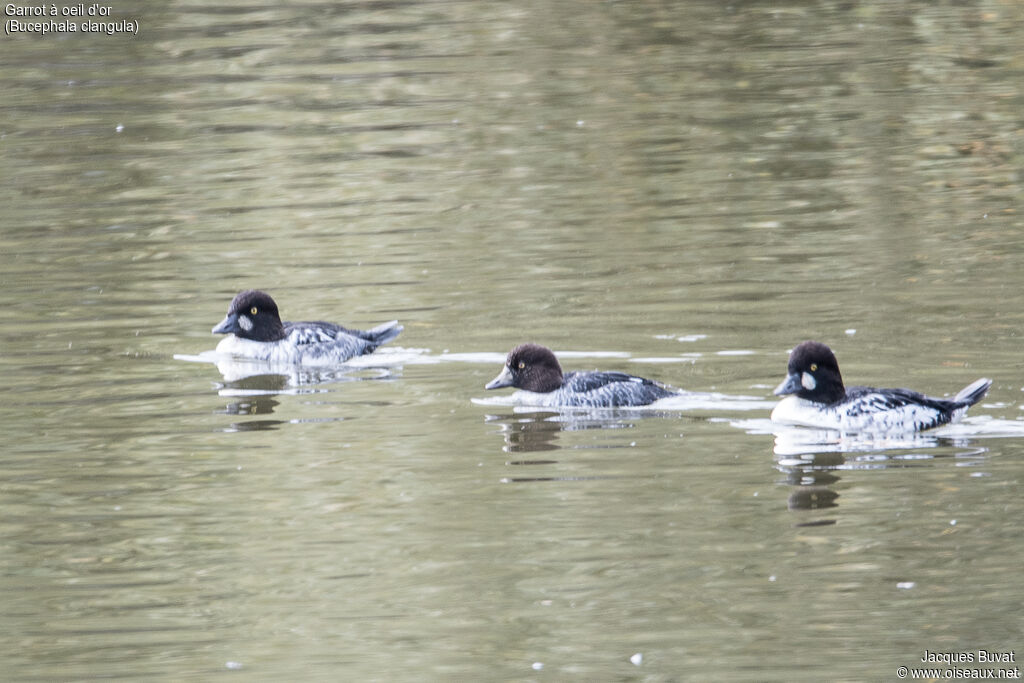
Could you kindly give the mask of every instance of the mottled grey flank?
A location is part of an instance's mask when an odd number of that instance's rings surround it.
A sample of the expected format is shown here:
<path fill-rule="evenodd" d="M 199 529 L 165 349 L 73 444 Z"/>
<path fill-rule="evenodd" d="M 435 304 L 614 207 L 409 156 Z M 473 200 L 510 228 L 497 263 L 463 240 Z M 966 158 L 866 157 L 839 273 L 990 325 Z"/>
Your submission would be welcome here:
<path fill-rule="evenodd" d="M 637 406 L 649 404 L 655 401 L 679 393 L 650 380 L 619 372 L 570 372 L 565 374 L 562 387 L 554 391 L 545 393 L 522 391 L 516 393 L 516 397 L 524 403 L 546 407 L 587 407 L 592 408 Z"/>

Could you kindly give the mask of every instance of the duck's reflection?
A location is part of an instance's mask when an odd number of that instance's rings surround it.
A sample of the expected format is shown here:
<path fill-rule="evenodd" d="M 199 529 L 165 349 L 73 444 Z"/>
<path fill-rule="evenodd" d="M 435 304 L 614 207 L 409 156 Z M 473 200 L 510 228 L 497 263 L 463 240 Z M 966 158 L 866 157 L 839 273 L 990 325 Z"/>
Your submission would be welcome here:
<path fill-rule="evenodd" d="M 836 489 L 841 479 L 840 471 L 877 470 L 926 466 L 939 457 L 975 458 L 985 453 L 987 449 L 971 445 L 969 440 L 938 435 L 934 433 L 888 434 L 844 434 L 833 431 L 780 426 L 774 426 L 771 430 L 775 437 L 774 452 L 778 469 L 786 474 L 786 481 L 793 487 L 788 498 L 788 508 L 793 511 L 818 512 L 838 507 L 840 494 Z M 803 522 L 797 526 L 815 526 L 835 523 L 835 519 L 817 519 Z"/>
<path fill-rule="evenodd" d="M 218 395 L 236 399 L 226 405 L 222 412 L 227 415 L 242 416 L 272 415 L 280 403 L 277 397 L 282 394 L 298 395 L 325 392 L 329 391 L 326 385 L 348 382 L 392 378 L 400 371 L 400 367 L 361 367 L 307 368 L 291 365 L 260 362 L 221 357 L 217 360 L 216 365 L 224 380 L 217 385 Z M 273 430 L 287 421 L 268 419 L 234 421 L 227 427 L 226 431 L 250 431 Z"/>
<path fill-rule="evenodd" d="M 823 453 L 821 454 L 809 454 L 799 460 L 789 459 L 784 465 L 781 461 L 779 467 L 786 475 L 787 482 L 793 487 L 790 491 L 787 504 L 789 511 L 817 511 L 838 507 L 837 499 L 841 496 L 834 488 L 842 478 L 835 472 L 846 463 L 844 456 L 838 453 Z M 828 519 L 803 522 L 797 525 L 819 525 L 832 524 L 836 521 Z"/>
<path fill-rule="evenodd" d="M 271 368 L 268 364 L 248 363 L 226 361 L 217 364 L 225 381 L 218 384 L 218 395 L 235 399 L 226 405 L 222 412 L 227 415 L 242 416 L 272 415 L 280 402 L 276 397 L 282 393 L 307 393 L 315 390 L 308 388 L 297 390 L 297 371 L 283 372 L 278 368 Z M 257 420 L 236 420 L 224 429 L 231 432 L 273 430 L 282 424 L 283 420 L 261 419 Z"/>
<path fill-rule="evenodd" d="M 553 413 L 533 413 L 531 414 L 487 415 L 484 421 L 497 425 L 505 443 L 503 451 L 509 453 L 524 453 L 556 450 L 561 447 L 556 444 L 557 435 L 562 431 L 562 426 L 557 421 L 550 421 L 545 418 L 551 417 Z"/>
<path fill-rule="evenodd" d="M 222 412 L 227 415 L 240 416 L 268 415 L 273 413 L 279 402 L 272 394 L 252 394 L 241 400 L 227 404 Z M 259 419 L 255 420 L 234 421 L 224 430 L 229 432 L 274 430 L 285 421 L 282 420 Z"/>
<path fill-rule="evenodd" d="M 634 429 L 639 418 L 659 415 L 649 412 L 639 414 L 635 411 L 614 410 L 557 412 L 549 411 L 530 411 L 520 410 L 512 413 L 485 416 L 485 422 L 500 426 L 498 431 L 503 437 L 505 442 L 503 450 L 508 453 L 524 453 L 556 450 L 562 448 L 557 442 L 560 432 L 600 429 Z"/>
<path fill-rule="evenodd" d="M 400 368 L 390 367 L 349 366 L 311 368 L 287 364 L 253 361 L 221 356 L 215 363 L 224 380 L 225 386 L 244 388 L 247 382 L 251 382 L 260 387 L 266 385 L 268 389 L 283 390 L 287 388 L 301 387 L 318 384 L 388 378 L 397 373 Z"/>
<path fill-rule="evenodd" d="M 273 413 L 275 408 L 280 402 L 272 395 L 253 395 L 241 400 L 227 404 L 222 413 L 229 415 L 243 416 L 252 415 L 264 415 Z"/>
<path fill-rule="evenodd" d="M 789 495 L 788 508 L 792 510 L 815 510 L 839 506 L 836 500 L 840 494 L 826 486 L 814 486 L 802 485 Z"/>
<path fill-rule="evenodd" d="M 580 476 L 560 465 L 560 460 L 550 456 L 528 456 L 532 453 L 544 453 L 549 454 L 566 447 L 558 443 L 561 432 L 601 429 L 630 429 L 636 427 L 637 414 L 628 411 L 566 412 L 539 411 L 533 412 L 518 409 L 511 413 L 485 416 L 485 422 L 498 426 L 497 433 L 502 436 L 504 443 L 502 450 L 517 457 L 510 458 L 505 464 L 512 467 L 544 468 L 524 471 L 522 475 L 505 477 L 501 480 L 511 483 L 604 479 L 617 477 L 602 475 L 590 475 Z M 603 444 L 592 446 L 596 448 L 629 447 L 625 444 L 611 445 Z M 578 448 L 582 446 L 574 445 L 567 448 Z M 644 417 L 651 415 L 645 412 Z M 559 474 L 549 474 L 555 471 Z"/>
<path fill-rule="evenodd" d="M 775 438 L 774 452 L 776 456 L 784 457 L 830 453 L 846 454 L 855 453 L 867 453 L 889 450 L 934 448 L 940 442 L 936 437 L 919 433 L 901 434 L 847 434 L 830 430 L 820 430 L 778 425 L 773 431 Z"/>

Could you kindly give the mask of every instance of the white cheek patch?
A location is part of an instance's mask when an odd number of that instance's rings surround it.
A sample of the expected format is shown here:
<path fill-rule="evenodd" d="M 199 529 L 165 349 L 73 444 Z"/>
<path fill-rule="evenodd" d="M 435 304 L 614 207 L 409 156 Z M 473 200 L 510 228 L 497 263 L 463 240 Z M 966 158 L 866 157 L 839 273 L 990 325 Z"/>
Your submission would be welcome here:
<path fill-rule="evenodd" d="M 812 391 L 816 388 L 817 383 L 815 379 L 811 374 L 807 372 L 803 372 L 801 376 L 801 384 L 805 390 Z"/>
<path fill-rule="evenodd" d="M 239 326 L 245 331 L 251 331 L 253 327 L 253 322 L 248 316 L 242 315 L 238 319 Z"/>

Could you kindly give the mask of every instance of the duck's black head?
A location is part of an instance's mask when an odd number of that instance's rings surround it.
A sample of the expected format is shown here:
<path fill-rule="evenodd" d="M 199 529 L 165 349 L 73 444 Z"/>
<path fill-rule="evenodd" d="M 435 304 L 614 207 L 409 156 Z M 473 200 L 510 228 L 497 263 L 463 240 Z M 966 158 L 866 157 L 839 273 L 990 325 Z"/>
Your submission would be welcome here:
<path fill-rule="evenodd" d="M 820 342 L 806 341 L 794 348 L 789 357 L 787 378 L 774 390 L 775 395 L 794 394 L 801 398 L 822 403 L 832 403 L 845 397 L 845 390 L 836 358 L 828 346 Z"/>
<path fill-rule="evenodd" d="M 511 350 L 507 357 L 504 369 L 494 380 L 485 385 L 485 389 L 495 389 L 509 386 L 534 392 L 544 393 L 553 391 L 562 386 L 563 380 L 562 370 L 553 352 L 546 347 L 530 343 L 517 346 Z"/>
<path fill-rule="evenodd" d="M 235 296 L 230 305 L 226 316 L 211 332 L 215 334 L 234 334 L 239 337 L 256 341 L 270 342 L 285 338 L 286 334 L 276 304 L 270 295 L 260 290 L 246 290 Z"/>

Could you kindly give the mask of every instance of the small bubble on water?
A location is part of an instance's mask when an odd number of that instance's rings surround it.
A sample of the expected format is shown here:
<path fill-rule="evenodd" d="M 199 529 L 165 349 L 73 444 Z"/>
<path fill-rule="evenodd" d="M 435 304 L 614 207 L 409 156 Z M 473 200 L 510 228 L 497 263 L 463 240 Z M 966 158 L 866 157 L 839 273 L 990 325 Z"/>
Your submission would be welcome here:
<path fill-rule="evenodd" d="M 542 662 L 534 662 L 531 666 L 533 670 L 539 671 L 539 670 L 543 669 L 544 665 Z"/>
<path fill-rule="evenodd" d="M 240 670 L 243 666 L 241 662 L 233 661 L 229 661 L 225 663 L 225 667 L 230 670 Z"/>
<path fill-rule="evenodd" d="M 633 665 L 638 666 L 642 665 L 643 657 L 643 653 L 635 653 L 630 657 L 630 661 Z"/>

